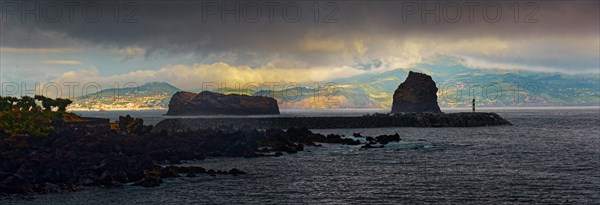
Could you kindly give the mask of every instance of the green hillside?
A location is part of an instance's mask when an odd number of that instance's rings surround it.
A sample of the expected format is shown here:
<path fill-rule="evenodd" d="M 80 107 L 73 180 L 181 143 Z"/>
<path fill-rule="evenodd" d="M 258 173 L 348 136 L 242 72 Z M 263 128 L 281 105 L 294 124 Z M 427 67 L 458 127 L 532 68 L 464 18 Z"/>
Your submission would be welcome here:
<path fill-rule="evenodd" d="M 126 86 L 118 89 L 114 88 L 107 89 L 94 93 L 82 96 L 76 99 L 70 108 L 76 110 L 108 110 L 123 109 L 127 110 L 148 109 L 165 109 L 168 105 L 171 96 L 180 90 L 180 89 L 168 83 L 162 82 L 151 82 L 138 86 Z"/>
<path fill-rule="evenodd" d="M 256 90 L 250 89 L 242 90 L 230 88 L 219 88 L 213 91 L 227 94 L 235 93 L 259 96 L 267 96 L 276 98 L 281 108 L 357 108 L 390 107 L 392 103 L 392 95 L 399 84 L 405 80 L 409 70 L 430 74 L 438 87 L 438 102 L 441 107 L 455 107 L 470 106 L 471 99 L 475 98 L 478 106 L 600 106 L 600 78 L 599 74 L 577 75 L 570 75 L 558 73 L 547 73 L 513 70 L 485 69 L 477 69 L 466 67 L 461 59 L 443 56 L 438 56 L 427 60 L 422 63 L 406 68 L 401 68 L 378 73 L 372 73 L 335 80 L 331 82 L 320 82 L 321 87 L 296 87 L 283 90 Z M 78 98 L 72 107 L 83 109 L 106 109 L 134 107 L 134 109 L 166 109 L 171 96 L 180 89 L 164 82 L 152 82 L 140 86 L 123 89 L 108 89 Z M 323 87 L 328 83 L 333 86 Z M 191 90 L 196 93 L 201 90 Z"/>
<path fill-rule="evenodd" d="M 438 56 L 408 68 L 396 69 L 380 73 L 373 73 L 341 79 L 334 80 L 335 86 L 333 98 L 339 97 L 347 102 L 337 107 L 390 107 L 392 103 L 392 95 L 399 84 L 405 80 L 409 70 L 430 74 L 438 87 L 438 101 L 441 107 L 453 107 L 470 106 L 471 100 L 475 98 L 478 106 L 600 106 L 600 75 L 571 75 L 556 73 L 546 73 L 512 70 L 486 69 L 475 69 L 466 67 L 462 60 L 450 57 Z M 291 103 L 309 99 L 313 102 L 325 99 L 314 99 L 315 94 L 311 93 L 293 97 L 287 97 L 294 100 L 281 99 L 279 104 Z M 254 95 L 260 95 L 271 96 L 270 92 L 262 91 Z M 321 92 L 322 94 L 332 96 L 331 92 Z M 274 97 L 279 98 L 276 91 Z M 312 88 L 313 92 L 318 88 Z"/>

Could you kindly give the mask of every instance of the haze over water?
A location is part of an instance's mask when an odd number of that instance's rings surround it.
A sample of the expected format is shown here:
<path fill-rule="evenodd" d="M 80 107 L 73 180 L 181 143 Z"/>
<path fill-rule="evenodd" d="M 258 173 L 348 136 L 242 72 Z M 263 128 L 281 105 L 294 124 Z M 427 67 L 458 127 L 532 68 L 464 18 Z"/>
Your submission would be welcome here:
<path fill-rule="evenodd" d="M 579 109 L 504 109 L 495 111 L 515 125 L 508 126 L 465 128 L 393 128 L 313 130 L 324 134 L 335 133 L 350 136 L 357 132 L 367 136 L 399 133 L 402 139 L 399 143 L 391 144 L 382 149 L 359 150 L 359 146 L 327 145 L 320 147 L 307 147 L 306 151 L 272 158 L 268 157 L 247 159 L 241 158 L 215 158 L 185 163 L 215 169 L 225 169 L 238 168 L 249 173 L 239 177 L 201 175 L 195 178 L 168 179 L 161 187 L 149 188 L 126 186 L 122 189 L 108 189 L 84 187 L 81 192 L 30 196 L 25 197 L 15 196 L 0 199 L 0 204 L 24 203 L 47 204 L 167 203 L 171 204 L 199 203 L 243 204 L 248 203 L 275 204 L 378 204 L 427 203 L 493 204 L 508 203 L 559 203 L 592 204 L 600 201 L 600 110 L 596 108 Z M 132 113 L 151 121 L 162 116 L 140 112 Z M 361 111 L 353 110 L 336 112 L 354 115 Z M 317 115 L 318 112 L 298 112 L 297 115 Z"/>

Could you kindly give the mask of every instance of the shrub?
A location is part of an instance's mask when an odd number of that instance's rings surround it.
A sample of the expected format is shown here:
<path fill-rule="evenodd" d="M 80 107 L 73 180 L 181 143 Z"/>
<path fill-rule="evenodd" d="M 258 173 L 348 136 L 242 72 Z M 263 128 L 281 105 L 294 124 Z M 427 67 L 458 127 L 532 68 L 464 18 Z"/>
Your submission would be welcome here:
<path fill-rule="evenodd" d="M 52 125 L 54 121 L 62 120 L 66 110 L 66 107 L 73 101 L 66 99 L 52 99 L 41 96 L 37 96 L 33 97 L 25 96 L 20 99 L 12 97 L 0 97 L 0 128 L 13 137 L 20 136 L 26 136 L 41 137 L 46 136 L 55 129 Z M 41 102 L 44 109 L 37 104 L 36 100 Z M 52 111 L 55 106 L 58 111 Z"/>

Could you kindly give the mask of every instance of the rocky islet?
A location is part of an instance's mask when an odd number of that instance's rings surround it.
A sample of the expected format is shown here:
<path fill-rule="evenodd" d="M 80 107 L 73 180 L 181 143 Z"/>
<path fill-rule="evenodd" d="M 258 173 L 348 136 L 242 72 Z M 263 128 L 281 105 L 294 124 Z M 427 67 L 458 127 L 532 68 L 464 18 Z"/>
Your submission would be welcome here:
<path fill-rule="evenodd" d="M 275 115 L 280 113 L 277 102 L 274 98 L 261 96 L 252 96 L 236 94 L 227 94 L 229 95 L 207 91 L 200 92 L 199 94 L 181 91 L 174 94 L 170 100 L 167 115 L 177 116 L 178 115 Z"/>

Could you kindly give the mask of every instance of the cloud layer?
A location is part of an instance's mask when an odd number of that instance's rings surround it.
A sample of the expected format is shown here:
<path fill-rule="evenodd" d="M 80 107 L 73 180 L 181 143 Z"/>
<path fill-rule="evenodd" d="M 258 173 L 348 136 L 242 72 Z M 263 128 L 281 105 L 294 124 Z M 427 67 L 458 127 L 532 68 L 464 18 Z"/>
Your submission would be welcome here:
<path fill-rule="evenodd" d="M 55 3 L 63 7 L 63 16 L 56 22 L 48 22 L 54 13 L 47 13 L 36 23 L 30 15 L 29 21 L 22 22 L 19 13 L 2 13 L 2 30 L 0 34 L 3 73 L 15 80 L 34 70 L 48 80 L 68 78 L 87 79 L 101 81 L 164 80 L 185 88 L 197 87 L 198 81 L 243 82 L 255 81 L 272 82 L 298 82 L 319 81 L 371 72 L 407 67 L 435 55 L 447 55 L 463 58 L 469 66 L 485 68 L 518 69 L 549 72 L 578 73 L 597 73 L 600 68 L 600 26 L 599 1 L 543 1 L 523 2 L 491 1 L 485 2 L 463 1 L 442 2 L 432 1 L 335 1 L 330 3 L 318 1 L 226 1 L 186 1 L 176 4 L 164 1 L 142 1 L 119 5 L 120 13 L 115 16 L 113 1 L 92 2 L 102 9 L 102 17 L 93 22 L 89 21 L 96 13 L 84 10 L 86 2 L 77 5 L 72 19 L 67 16 L 65 2 L 44 1 L 40 6 Z M 373 61 L 379 62 L 378 66 L 366 68 L 360 66 Z"/>

